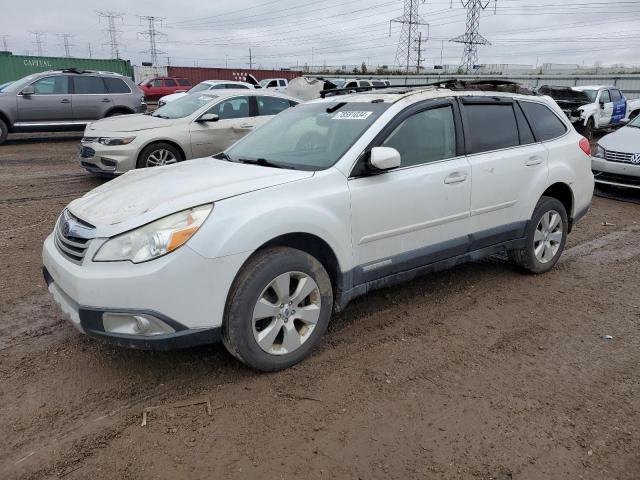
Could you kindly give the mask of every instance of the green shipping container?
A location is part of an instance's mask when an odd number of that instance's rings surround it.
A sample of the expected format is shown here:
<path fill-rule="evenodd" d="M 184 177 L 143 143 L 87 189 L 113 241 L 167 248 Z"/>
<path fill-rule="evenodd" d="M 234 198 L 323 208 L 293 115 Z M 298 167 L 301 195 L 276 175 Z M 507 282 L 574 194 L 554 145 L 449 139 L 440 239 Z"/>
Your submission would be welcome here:
<path fill-rule="evenodd" d="M 15 81 L 28 75 L 44 71 L 74 68 L 81 70 L 93 70 L 114 72 L 126 76 L 133 78 L 133 69 L 129 60 L 113 59 L 93 59 L 77 58 L 55 57 L 44 57 L 13 55 L 9 53 L 2 52 L 0 55 L 0 84 L 11 81 Z"/>

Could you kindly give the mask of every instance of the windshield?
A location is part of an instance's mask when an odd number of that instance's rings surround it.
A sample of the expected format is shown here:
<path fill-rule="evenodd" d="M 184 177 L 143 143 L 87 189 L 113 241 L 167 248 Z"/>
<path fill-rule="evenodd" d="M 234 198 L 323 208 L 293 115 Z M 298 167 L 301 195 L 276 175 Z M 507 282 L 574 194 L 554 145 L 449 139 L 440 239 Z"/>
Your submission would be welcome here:
<path fill-rule="evenodd" d="M 1 92 L 6 88 L 12 84 L 14 82 L 6 82 L 8 83 L 0 84 L 0 92 Z"/>
<path fill-rule="evenodd" d="M 270 79 L 263 79 L 265 80 L 261 80 L 259 83 L 262 87 L 266 87 L 267 85 L 270 81 Z"/>
<path fill-rule="evenodd" d="M 345 102 L 303 104 L 286 110 L 227 150 L 226 153 L 232 161 L 261 161 L 283 167 L 304 170 L 323 170 L 335 164 L 343 155 L 389 106 L 389 104 L 357 102 L 343 103 Z"/>
<path fill-rule="evenodd" d="M 590 98 L 588 99 L 592 102 L 595 102 L 597 97 L 598 91 L 599 90 L 581 90 Z"/>
<path fill-rule="evenodd" d="M 190 93 L 196 93 L 198 92 L 207 90 L 211 88 L 211 85 L 207 83 L 202 82 L 193 87 L 189 92 Z"/>
<path fill-rule="evenodd" d="M 336 86 L 336 88 L 343 88 L 346 82 L 346 80 L 331 80 Z"/>
<path fill-rule="evenodd" d="M 640 128 L 640 115 L 638 115 L 632 120 L 627 124 L 630 126 Z"/>
<path fill-rule="evenodd" d="M 168 103 L 154 111 L 151 116 L 170 119 L 175 119 L 187 117 L 209 103 L 216 98 L 215 96 L 205 95 L 186 95 L 172 102 Z"/>

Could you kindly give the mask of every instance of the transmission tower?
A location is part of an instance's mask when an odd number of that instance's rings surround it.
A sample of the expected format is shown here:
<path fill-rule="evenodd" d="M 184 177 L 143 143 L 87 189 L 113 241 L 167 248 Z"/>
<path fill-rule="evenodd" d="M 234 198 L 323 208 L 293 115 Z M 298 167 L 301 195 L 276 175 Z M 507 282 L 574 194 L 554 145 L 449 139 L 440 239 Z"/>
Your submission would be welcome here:
<path fill-rule="evenodd" d="M 116 19 L 120 19 L 122 22 L 123 14 L 117 13 L 110 11 L 98 11 L 99 19 L 106 18 L 107 20 L 107 29 L 102 31 L 108 33 L 109 38 L 109 42 L 107 43 L 110 47 L 111 53 L 111 58 L 115 59 L 120 58 L 118 42 L 118 37 L 121 32 L 116 28 Z"/>
<path fill-rule="evenodd" d="M 73 35 L 66 33 L 62 34 L 57 34 L 58 37 L 62 39 L 63 44 L 65 52 L 65 57 L 69 58 L 70 57 L 71 57 L 70 51 L 70 47 L 74 45 L 69 43 L 69 39 L 74 36 Z"/>
<path fill-rule="evenodd" d="M 418 37 L 418 29 L 420 25 L 428 25 L 419 14 L 419 3 L 425 3 L 425 0 L 404 0 L 404 11 L 402 16 L 395 18 L 390 21 L 390 34 L 391 32 L 391 23 L 402 23 L 402 28 L 397 48 L 395 60 L 395 65 L 399 67 L 404 66 L 407 73 L 412 64 L 417 64 L 419 56 L 413 47 L 413 43 Z"/>
<path fill-rule="evenodd" d="M 466 26 L 466 30 L 464 34 L 449 40 L 452 42 L 464 44 L 464 50 L 460 66 L 465 73 L 469 73 L 478 63 L 478 55 L 477 51 L 478 45 L 490 45 L 490 42 L 479 33 L 479 21 L 481 11 L 486 9 L 491 0 L 461 0 L 462 5 L 467 9 Z"/>
<path fill-rule="evenodd" d="M 157 49 L 157 43 L 161 38 L 165 38 L 168 36 L 156 29 L 156 23 L 160 23 L 164 20 L 162 17 L 150 16 L 139 16 L 141 23 L 147 22 L 148 27 L 147 31 L 139 32 L 139 35 L 149 40 L 150 50 L 142 52 L 150 55 L 151 62 L 155 65 L 158 63 L 158 55 L 168 53 Z"/>
<path fill-rule="evenodd" d="M 8 35 L 0 35 L 0 38 L 2 38 L 3 51 L 9 51 L 8 48 Z"/>
<path fill-rule="evenodd" d="M 37 31 L 33 31 L 35 32 L 30 32 L 34 37 L 34 43 L 36 47 L 38 57 L 39 56 L 43 56 L 43 49 L 44 45 L 43 38 L 45 34 L 43 32 Z"/>

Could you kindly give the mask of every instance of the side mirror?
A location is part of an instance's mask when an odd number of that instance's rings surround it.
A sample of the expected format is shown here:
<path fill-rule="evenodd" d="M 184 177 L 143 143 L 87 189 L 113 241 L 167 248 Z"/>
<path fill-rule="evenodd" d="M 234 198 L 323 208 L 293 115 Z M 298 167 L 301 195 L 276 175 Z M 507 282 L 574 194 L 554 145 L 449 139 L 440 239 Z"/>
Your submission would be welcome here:
<path fill-rule="evenodd" d="M 400 167 L 401 163 L 401 155 L 396 149 L 387 147 L 375 147 L 371 149 L 369 162 L 372 167 L 379 170 L 388 170 Z"/>
<path fill-rule="evenodd" d="M 219 116 L 216 114 L 205 113 L 207 114 L 204 114 L 196 120 L 199 123 L 216 122 L 219 120 Z"/>
<path fill-rule="evenodd" d="M 605 107 L 605 102 L 602 100 L 600 100 L 599 103 L 601 109 L 604 109 Z"/>
<path fill-rule="evenodd" d="M 35 94 L 35 90 L 33 86 L 29 85 L 29 86 L 24 87 L 22 91 L 21 90 L 21 94 L 27 96 Z"/>

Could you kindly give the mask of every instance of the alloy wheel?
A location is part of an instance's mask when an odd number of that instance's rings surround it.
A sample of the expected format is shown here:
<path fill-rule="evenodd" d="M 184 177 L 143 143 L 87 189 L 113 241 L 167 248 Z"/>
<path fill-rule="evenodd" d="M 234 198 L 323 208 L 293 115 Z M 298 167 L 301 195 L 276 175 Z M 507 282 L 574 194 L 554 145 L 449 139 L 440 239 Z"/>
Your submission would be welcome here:
<path fill-rule="evenodd" d="M 555 257 L 559 250 L 563 239 L 563 223 L 561 215 L 556 210 L 550 210 L 542 215 L 534 233 L 534 253 L 538 261 L 544 264 L 549 262 Z"/>
<path fill-rule="evenodd" d="M 321 297 L 318 285 L 310 276 L 302 272 L 287 272 L 278 276 L 268 284 L 259 297 L 253 311 L 252 327 L 254 338 L 262 350 L 270 354 L 279 355 L 287 354 L 296 350 L 309 339 L 320 317 L 321 309 Z"/>
<path fill-rule="evenodd" d="M 151 167 L 167 165 L 172 164 L 177 162 L 175 155 L 170 151 L 166 149 L 159 149 L 152 152 L 147 158 L 146 163 L 146 167 Z"/>

